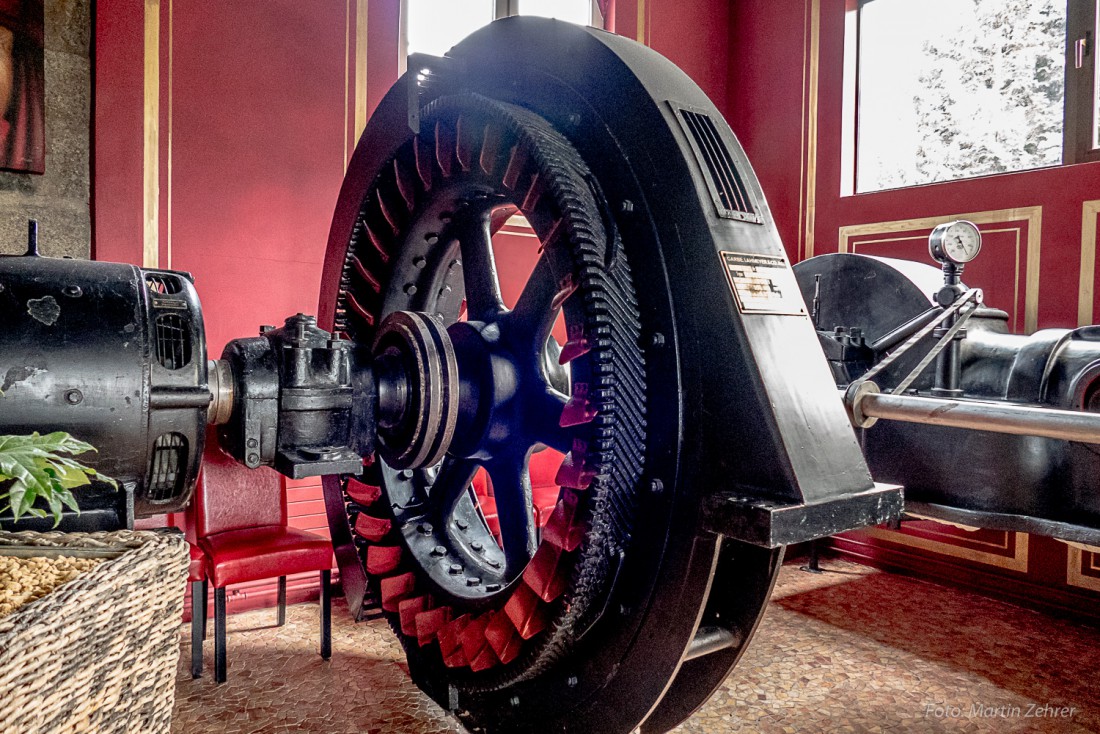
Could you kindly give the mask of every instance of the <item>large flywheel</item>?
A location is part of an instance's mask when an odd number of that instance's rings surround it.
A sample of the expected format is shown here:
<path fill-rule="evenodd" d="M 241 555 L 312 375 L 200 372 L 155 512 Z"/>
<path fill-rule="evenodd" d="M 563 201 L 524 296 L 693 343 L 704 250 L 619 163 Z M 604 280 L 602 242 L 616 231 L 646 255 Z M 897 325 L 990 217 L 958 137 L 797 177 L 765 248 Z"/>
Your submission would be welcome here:
<path fill-rule="evenodd" d="M 410 68 L 378 106 L 356 150 L 338 202 L 326 258 L 320 310 L 323 326 L 351 341 L 372 405 L 373 426 L 361 474 L 325 478 L 326 500 L 345 591 L 355 614 L 369 595 L 379 602 L 406 650 L 414 680 L 474 731 L 662 732 L 688 717 L 724 679 L 752 636 L 778 569 L 781 542 L 747 543 L 727 537 L 731 511 L 713 505 L 717 491 L 743 485 L 782 503 L 788 488 L 807 478 L 782 441 L 817 431 L 812 419 L 789 430 L 775 414 L 766 362 L 813 355 L 806 315 L 790 312 L 798 291 L 760 324 L 746 316 L 723 250 L 746 253 L 790 276 L 761 192 L 735 140 L 705 95 L 663 57 L 620 37 L 555 21 L 524 18 L 497 22 L 461 43 L 444 60 L 412 56 Z M 515 301 L 505 305 L 494 259 L 494 234 L 516 214 L 528 222 L 531 269 Z M 834 460 L 861 462 L 849 429 Z M 812 390 L 829 378 L 819 354 L 820 369 L 808 381 Z M 532 471 L 555 485 L 532 489 Z M 782 400 L 808 401 L 796 387 Z"/>

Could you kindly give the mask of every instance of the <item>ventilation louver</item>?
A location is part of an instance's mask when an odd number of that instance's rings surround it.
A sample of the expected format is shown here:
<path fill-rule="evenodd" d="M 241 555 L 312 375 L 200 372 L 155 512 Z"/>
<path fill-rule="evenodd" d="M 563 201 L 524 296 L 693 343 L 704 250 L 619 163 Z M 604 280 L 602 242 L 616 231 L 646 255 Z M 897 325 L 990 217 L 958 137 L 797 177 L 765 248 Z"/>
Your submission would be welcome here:
<path fill-rule="evenodd" d="M 732 156 L 711 117 L 705 113 L 674 107 L 682 127 L 689 139 L 697 161 L 703 173 L 719 217 L 724 218 L 758 223 L 762 222 L 755 205 L 737 169 Z"/>
<path fill-rule="evenodd" d="M 180 293 L 182 289 L 182 285 L 180 281 L 176 276 L 157 273 L 146 273 L 145 278 L 146 286 L 152 293 L 160 295 L 168 295 Z"/>
<path fill-rule="evenodd" d="M 166 314 L 158 317 L 155 322 L 155 346 L 158 362 L 167 369 L 180 369 L 191 362 L 191 346 L 190 323 L 187 317 L 179 314 Z"/>
<path fill-rule="evenodd" d="M 188 449 L 186 438 L 179 433 L 164 433 L 155 442 L 147 489 L 147 497 L 150 502 L 168 502 L 182 495 Z"/>

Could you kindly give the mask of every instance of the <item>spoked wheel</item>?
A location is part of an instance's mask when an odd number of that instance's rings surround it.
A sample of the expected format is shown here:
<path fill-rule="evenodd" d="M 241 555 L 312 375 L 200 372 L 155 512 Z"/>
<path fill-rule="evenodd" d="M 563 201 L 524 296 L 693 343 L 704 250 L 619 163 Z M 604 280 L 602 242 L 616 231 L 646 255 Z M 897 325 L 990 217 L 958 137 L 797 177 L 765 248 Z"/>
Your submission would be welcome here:
<path fill-rule="evenodd" d="M 379 396 L 379 495 L 356 519 L 357 532 L 367 543 L 367 570 L 377 581 L 383 609 L 391 614 L 412 652 L 481 687 L 498 688 L 533 676 L 560 657 L 607 583 L 608 545 L 630 536 L 635 493 L 645 448 L 645 381 L 636 300 L 623 248 L 603 227 L 605 215 L 580 155 L 542 119 L 521 108 L 471 95 L 439 99 L 422 112 L 429 139 L 417 136 L 401 146 L 364 205 L 363 236 L 371 246 L 350 252 L 340 331 L 372 341 Z M 495 224 L 519 210 L 537 234 L 538 260 L 513 309 L 504 308 L 490 240 Z M 528 465 L 533 452 L 546 449 L 564 455 L 555 477 L 561 493 L 535 506 Z M 560 346 L 550 333 L 560 311 L 570 338 Z M 474 491 L 477 471 L 486 470 L 493 496 Z"/>
<path fill-rule="evenodd" d="M 686 444 L 685 413 L 703 409 L 702 394 L 685 400 L 681 387 L 704 367 L 696 351 L 681 349 L 659 244 L 632 202 L 645 202 L 643 190 L 623 205 L 620 182 L 607 192 L 605 170 L 627 163 L 602 127 L 603 154 L 593 157 L 593 137 L 580 153 L 560 115 L 527 100 L 534 86 L 468 81 L 431 98 L 417 110 L 415 132 L 402 127 L 408 74 L 376 112 L 353 159 L 337 209 L 321 298 L 334 330 L 356 343 L 360 365 L 370 364 L 377 389 L 376 436 L 362 476 L 326 479 L 326 498 L 344 584 L 354 609 L 361 602 L 364 576 L 406 649 L 414 681 L 475 731 L 664 732 L 691 714 L 722 681 L 748 641 L 765 604 L 782 554 L 733 542 L 702 529 L 701 449 Z M 512 308 L 505 308 L 493 254 L 493 233 L 516 212 L 531 225 L 537 261 Z M 530 465 L 553 460 L 555 488 L 533 493 Z M 560 32 L 560 24 L 531 26 Z"/>

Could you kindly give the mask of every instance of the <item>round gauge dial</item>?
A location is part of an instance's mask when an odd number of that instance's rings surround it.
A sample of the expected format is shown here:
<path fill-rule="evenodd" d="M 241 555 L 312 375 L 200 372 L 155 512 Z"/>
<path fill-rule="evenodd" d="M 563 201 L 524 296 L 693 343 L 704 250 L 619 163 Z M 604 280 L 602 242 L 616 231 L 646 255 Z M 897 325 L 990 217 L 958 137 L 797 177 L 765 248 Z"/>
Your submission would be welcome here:
<path fill-rule="evenodd" d="M 958 220 L 939 225 L 932 232 L 929 239 L 929 248 L 931 256 L 938 261 L 959 264 L 967 263 L 975 259 L 981 250 L 981 235 L 979 229 L 974 223 L 964 220 Z"/>

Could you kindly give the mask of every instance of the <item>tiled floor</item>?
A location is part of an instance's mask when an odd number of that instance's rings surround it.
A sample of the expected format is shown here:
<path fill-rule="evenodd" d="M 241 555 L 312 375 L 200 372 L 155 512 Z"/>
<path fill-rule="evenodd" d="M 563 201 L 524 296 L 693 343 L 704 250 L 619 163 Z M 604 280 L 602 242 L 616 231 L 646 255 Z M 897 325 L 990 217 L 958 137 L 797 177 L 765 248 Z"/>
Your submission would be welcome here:
<path fill-rule="evenodd" d="M 785 566 L 772 605 L 740 666 L 708 704 L 676 731 L 685 733 L 740 732 L 1100 732 L 1100 631 L 983 598 L 837 561 L 824 562 L 833 571 L 816 577 Z M 317 606 L 291 606 L 286 628 L 273 628 L 274 609 L 230 617 L 229 683 L 215 688 L 211 675 L 193 682 L 188 673 L 189 647 L 184 629 L 173 731 L 182 734 L 265 732 L 364 732 L 421 734 L 462 730 L 409 682 L 397 643 L 382 620 L 353 626 L 342 606 L 334 606 L 333 659 L 326 664 L 318 657 Z M 1073 708 L 1071 715 L 1054 719 L 1048 715 L 1061 707 Z M 213 644 L 206 642 L 207 662 L 212 663 Z"/>

